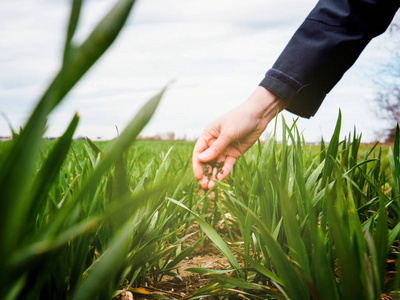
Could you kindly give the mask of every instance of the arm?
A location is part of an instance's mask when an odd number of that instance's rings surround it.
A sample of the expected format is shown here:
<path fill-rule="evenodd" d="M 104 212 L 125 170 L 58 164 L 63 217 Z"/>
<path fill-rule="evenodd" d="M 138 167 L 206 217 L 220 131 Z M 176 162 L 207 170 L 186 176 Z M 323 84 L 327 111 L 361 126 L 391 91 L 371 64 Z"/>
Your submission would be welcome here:
<path fill-rule="evenodd" d="M 351 67 L 370 40 L 385 31 L 389 25 L 400 5 L 400 0 L 320 0 L 316 6 L 296 32 L 273 66 L 266 74 L 260 85 L 272 92 L 289 103 L 288 110 L 300 116 L 309 118 L 315 114 L 326 95 L 340 79 L 347 70 Z"/>
<path fill-rule="evenodd" d="M 362 51 L 372 38 L 384 32 L 389 25 L 400 5 L 400 0 L 320 0 L 314 9 L 296 32 L 272 68 L 266 74 L 260 85 L 249 99 L 238 107 L 219 118 L 207 126 L 197 142 L 193 154 L 193 168 L 195 176 L 200 181 L 203 189 L 211 188 L 214 184 L 211 179 L 217 180 L 226 178 L 231 170 L 236 160 L 255 143 L 270 121 L 276 114 L 284 108 L 300 116 L 309 118 L 315 114 L 327 94 L 356 60 Z M 213 160 L 225 162 L 222 173 L 216 168 L 212 170 L 211 178 L 203 174 L 202 162 L 208 162 Z"/>

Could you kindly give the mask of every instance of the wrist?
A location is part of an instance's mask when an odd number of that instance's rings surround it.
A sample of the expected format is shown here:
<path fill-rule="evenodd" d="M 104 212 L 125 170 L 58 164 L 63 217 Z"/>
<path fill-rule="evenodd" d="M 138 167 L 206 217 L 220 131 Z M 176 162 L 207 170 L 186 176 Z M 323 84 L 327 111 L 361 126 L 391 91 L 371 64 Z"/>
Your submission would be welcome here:
<path fill-rule="evenodd" d="M 258 86 L 253 93 L 248 99 L 248 100 L 254 108 L 257 118 L 265 120 L 269 123 L 276 115 L 288 106 L 288 103 L 271 92 L 263 87 Z"/>

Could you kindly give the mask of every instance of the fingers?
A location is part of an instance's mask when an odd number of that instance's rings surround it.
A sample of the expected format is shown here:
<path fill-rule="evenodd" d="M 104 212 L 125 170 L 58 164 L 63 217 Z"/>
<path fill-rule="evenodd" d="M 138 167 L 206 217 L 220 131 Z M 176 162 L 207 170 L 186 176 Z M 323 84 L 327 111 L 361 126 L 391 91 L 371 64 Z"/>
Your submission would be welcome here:
<path fill-rule="evenodd" d="M 211 182 L 213 181 L 211 180 L 206 176 L 203 176 L 203 177 L 200 182 L 200 185 L 203 190 L 207 190 L 211 188 L 211 187 L 209 188 L 210 181 Z"/>
<path fill-rule="evenodd" d="M 222 167 L 221 165 L 214 166 L 212 170 L 210 168 L 208 172 L 213 174 L 210 176 L 204 176 L 202 177 L 200 182 L 201 188 L 205 190 L 210 189 L 215 185 L 214 179 L 215 180 L 224 180 L 229 174 L 232 169 L 235 162 L 236 162 L 236 158 L 229 156 L 225 157 L 219 157 L 216 161 L 220 163 L 223 162 L 223 163 Z M 210 164 L 206 167 L 211 168 Z"/>
<path fill-rule="evenodd" d="M 218 173 L 216 178 L 218 179 L 216 180 L 223 180 L 228 177 L 228 176 L 234 165 L 236 161 L 236 159 L 235 157 L 227 156 L 224 162 L 224 164 L 222 168 L 222 172 Z"/>
<path fill-rule="evenodd" d="M 203 168 L 205 162 L 216 161 L 225 161 L 226 159 L 225 155 L 227 148 L 232 141 L 232 139 L 229 135 L 221 133 L 219 136 L 216 134 L 207 134 L 203 133 L 196 143 L 193 152 L 192 160 L 193 166 L 193 171 L 196 179 L 200 181 L 201 189 L 210 189 L 214 184 L 213 180 L 221 179 L 225 179 L 228 175 L 236 159 L 229 159 L 226 169 L 227 173 L 222 166 L 222 171 L 210 166 L 210 170 L 205 172 Z"/>
<path fill-rule="evenodd" d="M 197 141 L 193 151 L 192 161 L 193 165 L 193 169 L 194 175 L 197 180 L 201 180 L 203 177 L 203 171 L 201 162 L 198 158 L 198 155 L 204 151 L 208 147 L 207 143 L 204 138 L 200 137 L 198 141 Z"/>
<path fill-rule="evenodd" d="M 225 154 L 226 149 L 228 146 L 232 141 L 231 137 L 225 134 L 221 133 L 221 134 L 214 143 L 211 144 L 208 149 L 198 155 L 198 159 L 202 162 L 207 162 L 215 159 L 219 156 Z"/>

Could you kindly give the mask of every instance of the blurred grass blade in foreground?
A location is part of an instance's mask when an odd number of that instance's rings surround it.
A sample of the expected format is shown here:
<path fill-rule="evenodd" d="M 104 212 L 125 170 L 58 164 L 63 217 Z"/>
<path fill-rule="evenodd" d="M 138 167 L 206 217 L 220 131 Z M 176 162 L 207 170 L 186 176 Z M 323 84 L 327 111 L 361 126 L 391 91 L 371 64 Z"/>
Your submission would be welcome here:
<path fill-rule="evenodd" d="M 0 235 L 3 245 L 0 251 L 0 265 L 4 265 L 6 261 L 3 261 L 18 244 L 21 240 L 23 233 L 23 221 L 26 217 L 31 205 L 28 201 L 32 178 L 34 174 L 42 136 L 44 132 L 48 114 L 63 98 L 67 93 L 114 41 L 125 22 L 133 5 L 134 0 L 120 0 L 108 14 L 104 17 L 82 45 L 71 50 L 71 39 L 78 20 L 80 5 L 79 1 L 74 1 L 69 30 L 71 37 L 67 37 L 66 48 L 66 59 L 59 73 L 45 93 L 18 137 L 13 140 L 11 145 L 4 154 L 0 161 Z"/>

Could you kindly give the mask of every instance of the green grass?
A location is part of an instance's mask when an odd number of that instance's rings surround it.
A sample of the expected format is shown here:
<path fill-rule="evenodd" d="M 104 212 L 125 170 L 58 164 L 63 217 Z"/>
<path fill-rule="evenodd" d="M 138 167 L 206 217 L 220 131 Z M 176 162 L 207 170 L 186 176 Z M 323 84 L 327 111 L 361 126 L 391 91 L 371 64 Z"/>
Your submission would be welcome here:
<path fill-rule="evenodd" d="M 97 155 L 88 142 L 78 141 L 72 143 L 64 161 L 44 193 L 45 182 L 40 179 L 42 170 L 47 170 L 46 165 L 60 141 L 54 142 L 44 141 L 41 148 L 42 153 L 38 171 L 32 182 L 32 191 L 36 185 L 41 185 L 40 192 L 33 194 L 35 201 L 30 209 L 29 216 L 21 225 L 24 235 L 17 247 L 12 250 L 6 271 L 13 286 L 1 285 L 2 289 L 11 297 L 20 294 L 28 298 L 44 297 L 50 299 L 74 298 L 87 299 L 101 296 L 108 299 L 118 288 L 123 279 L 129 279 L 132 284 L 139 285 L 147 280 L 159 280 L 163 275 L 177 276 L 173 268 L 193 250 L 183 243 L 185 234 L 190 232 L 190 224 L 193 219 L 190 215 L 166 200 L 167 196 L 180 198 L 182 202 L 196 204 L 186 189 L 193 187 L 194 181 L 188 173 L 192 144 L 170 145 L 172 143 L 140 142 L 127 150 L 123 157 L 123 166 L 117 163 L 91 184 L 86 193 L 82 194 L 103 161 L 101 157 L 113 143 L 99 143 L 99 149 L 103 151 Z M 1 143 L 1 148 L 9 146 Z"/>
<path fill-rule="evenodd" d="M 82 1 L 73 0 L 60 70 L 19 132 L 13 132 L 13 140 L 0 143 L 0 296 L 5 299 L 111 299 L 125 278 L 133 288 L 144 286 L 146 282 L 161 280 L 165 275 L 177 277 L 176 269 L 182 260 L 201 244 L 211 241 L 228 260 L 231 266 L 230 274 L 198 268 L 191 271 L 212 276 L 212 283 L 199 289 L 184 299 L 197 299 L 207 296 L 214 296 L 224 299 L 239 297 L 246 299 L 378 299 L 383 294 L 397 294 L 399 286 L 399 264 L 387 263 L 398 260 L 400 200 L 400 157 L 399 129 L 393 147 L 361 146 L 361 135 L 355 132 L 340 140 L 341 114 L 328 144 L 323 141 L 318 148 L 308 146 L 295 125 L 290 126 L 282 119 L 281 145 L 277 145 L 277 132 L 263 144 L 259 143 L 240 159 L 225 182 L 217 182 L 214 189 L 204 194 L 194 180 L 191 165 L 192 143 L 136 142 L 136 138 L 151 118 L 166 89 L 161 90 L 141 108 L 117 139 L 109 142 L 72 141 L 80 116 L 75 115 L 61 137 L 55 142 L 46 141 L 42 138 L 49 115 L 64 97 L 111 45 L 124 24 L 135 1 L 120 0 L 100 22 L 83 43 L 76 45 L 73 37 L 78 24 Z M 228 233 L 223 234 L 214 229 L 221 222 L 225 224 Z M 167 294 L 153 293 L 145 297 L 168 298 Z M 188 243 L 187 238 L 195 232 L 198 237 L 196 242 Z M 196 233 L 193 227 L 196 222 L 202 230 Z M 140 297 L 141 290 L 135 289 L 135 296 Z"/>
<path fill-rule="evenodd" d="M 123 279 L 128 279 L 133 286 L 143 286 L 147 280 L 160 280 L 164 275 L 176 276 L 176 267 L 203 239 L 191 247 L 184 240 L 194 222 L 198 222 L 204 233 L 229 260 L 234 271 L 231 277 L 212 273 L 215 282 L 203 288 L 191 296 L 217 295 L 222 298 L 243 292 L 251 299 L 262 298 L 320 299 L 374 298 L 395 291 L 399 279 L 389 273 L 397 274 L 397 270 L 386 264 L 387 259 L 397 259 L 396 255 L 399 230 L 396 182 L 393 178 L 397 147 L 361 145 L 358 137 L 331 143 L 325 148 L 306 145 L 294 128 L 284 130 L 283 144 L 277 144 L 275 137 L 255 146 L 238 162 L 229 178 L 210 193 L 202 195 L 192 177 L 190 160 L 193 143 L 140 141 L 127 148 L 122 157 L 91 184 L 92 188 L 82 195 L 84 189 L 115 142 L 73 141 L 45 194 L 42 188 L 34 197 L 37 204 L 31 211 L 31 221 L 24 223 L 23 230 L 30 236 L 15 251 L 10 269 L 19 274 L 9 295 L 21 293 L 34 297 L 38 295 L 54 298 L 88 298 L 114 294 Z M 47 164 L 60 141 L 42 141 L 36 174 L 32 181 L 32 189 L 35 185 L 46 186 L 40 176 Z M 221 221 L 225 222 L 229 230 L 226 235 L 218 233 L 212 226 Z M 0 152 L 10 147 L 10 142 L 2 142 Z M 229 212 L 233 219 L 224 218 L 224 212 Z M 102 282 L 103 288 L 89 289 Z M 332 161 L 331 165 L 324 162 L 329 156 Z M 194 268 L 193 272 L 210 272 Z M 37 279 L 37 273 L 45 275 Z M 384 282 L 385 276 L 392 279 Z"/>
<path fill-rule="evenodd" d="M 244 267 L 235 273 L 236 283 L 230 281 L 231 291 L 250 283 L 259 285 L 265 289 L 245 290 L 250 299 L 256 298 L 325 299 L 378 299 L 382 294 L 397 293 L 399 279 L 397 271 L 387 264 L 387 259 L 397 259 L 399 226 L 398 183 L 398 135 L 393 148 L 383 150 L 375 145 L 360 146 L 360 137 L 356 133 L 339 142 L 340 124 L 340 115 L 329 145 L 322 144 L 318 154 L 307 146 L 295 127 L 289 129 L 283 119 L 282 145 L 278 146 L 274 136 L 264 144 L 254 148 L 238 162 L 226 183 L 217 184 L 220 190 L 218 203 L 234 217 L 227 226 L 239 232 L 235 238 L 225 236 L 225 242 L 231 244 L 238 239 L 243 246 L 231 248 L 243 259 Z M 226 294 L 227 277 L 215 276 L 215 280 L 225 287 L 217 293 Z M 209 290 L 202 290 L 201 294 L 215 294 L 218 286 L 210 285 Z"/>
<path fill-rule="evenodd" d="M 72 138 L 79 122 L 79 115 L 74 116 L 64 134 L 53 144 L 44 143 L 42 136 L 45 130 L 48 116 L 64 97 L 111 45 L 122 28 L 134 4 L 134 0 L 120 0 L 98 24 L 84 42 L 79 45 L 74 43 L 74 33 L 78 23 L 82 1 L 73 0 L 61 68 L 31 114 L 27 122 L 19 132 L 13 132 L 13 141 L 2 143 L 0 161 L 0 259 L 0 293 L 4 299 L 14 299 L 22 297 L 28 299 L 77 299 L 110 298 L 125 277 L 135 283 L 150 277 L 159 278 L 166 274 L 171 274 L 171 266 L 177 264 L 182 257 L 182 240 L 175 233 L 191 219 L 184 214 L 176 213 L 177 207 L 171 204 L 164 205 L 166 195 L 182 197 L 182 185 L 185 181 L 188 163 L 189 159 L 170 161 L 169 152 L 159 151 L 157 156 L 141 165 L 143 153 L 131 151 L 130 147 L 152 116 L 165 90 L 165 88 L 146 103 L 126 127 L 119 137 L 102 149 L 89 140 L 81 149 L 74 149 Z"/>

